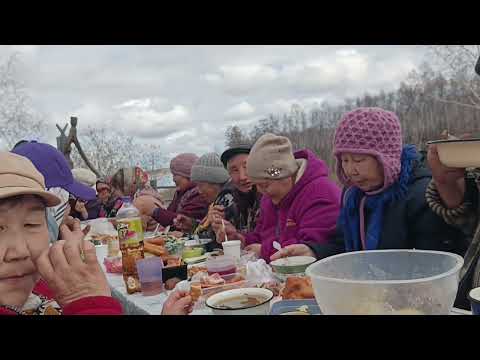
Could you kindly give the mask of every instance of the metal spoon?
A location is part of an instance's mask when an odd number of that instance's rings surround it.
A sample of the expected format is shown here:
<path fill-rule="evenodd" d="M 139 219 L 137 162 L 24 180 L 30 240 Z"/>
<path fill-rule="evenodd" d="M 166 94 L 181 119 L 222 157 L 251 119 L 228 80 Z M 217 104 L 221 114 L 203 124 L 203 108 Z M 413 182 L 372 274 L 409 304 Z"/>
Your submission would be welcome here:
<path fill-rule="evenodd" d="M 282 248 L 281 244 L 276 241 L 273 242 L 273 247 L 278 251 L 280 252 L 282 249 Z M 285 259 L 285 265 L 288 265 L 288 257 L 283 258 Z"/>

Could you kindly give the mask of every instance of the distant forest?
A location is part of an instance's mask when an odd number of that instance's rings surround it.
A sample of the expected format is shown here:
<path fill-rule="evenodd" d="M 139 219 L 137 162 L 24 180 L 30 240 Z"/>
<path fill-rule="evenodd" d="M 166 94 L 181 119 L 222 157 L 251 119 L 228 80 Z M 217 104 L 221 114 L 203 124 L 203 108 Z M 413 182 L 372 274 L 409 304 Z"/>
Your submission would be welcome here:
<path fill-rule="evenodd" d="M 396 91 L 388 92 L 381 91 L 376 94 L 365 94 L 359 97 L 346 99 L 339 105 L 331 105 L 327 101 L 307 111 L 298 105 L 293 105 L 289 114 L 272 115 L 260 120 L 251 129 L 242 129 L 238 126 L 230 126 L 226 132 L 226 146 L 243 143 L 252 144 L 262 135 L 268 132 L 289 137 L 295 149 L 309 148 L 332 167 L 334 162 L 332 154 L 333 137 L 336 126 L 343 114 L 358 107 L 379 107 L 395 112 L 401 121 L 405 143 L 415 144 L 419 150 L 425 150 L 427 141 L 439 138 L 442 132 L 447 131 L 452 134 L 480 133 L 480 77 L 474 74 L 474 66 L 480 54 L 480 45 L 471 46 L 431 46 L 432 61 L 444 65 L 434 68 L 426 62 L 419 69 L 412 71 L 400 85 Z"/>

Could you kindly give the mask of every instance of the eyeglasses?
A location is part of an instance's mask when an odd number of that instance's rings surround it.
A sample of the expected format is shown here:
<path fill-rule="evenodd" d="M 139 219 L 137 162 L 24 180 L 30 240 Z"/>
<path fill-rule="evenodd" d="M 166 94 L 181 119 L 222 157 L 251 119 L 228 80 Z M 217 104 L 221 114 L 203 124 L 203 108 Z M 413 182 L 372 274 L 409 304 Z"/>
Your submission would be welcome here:
<path fill-rule="evenodd" d="M 110 189 L 105 187 L 106 188 L 101 188 L 97 190 L 98 193 L 109 192 L 110 192 Z"/>

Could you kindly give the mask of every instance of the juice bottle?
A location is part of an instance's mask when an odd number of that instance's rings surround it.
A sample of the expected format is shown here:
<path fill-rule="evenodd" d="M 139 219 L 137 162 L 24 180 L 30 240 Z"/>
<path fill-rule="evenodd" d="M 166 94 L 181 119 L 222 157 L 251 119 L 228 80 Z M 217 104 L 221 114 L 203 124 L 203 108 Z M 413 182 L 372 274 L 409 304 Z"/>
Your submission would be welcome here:
<path fill-rule="evenodd" d="M 116 217 L 119 242 L 119 246 L 122 254 L 123 278 L 126 285 L 127 294 L 131 294 L 141 291 L 140 283 L 136 265 L 136 261 L 144 258 L 144 237 L 141 219 L 139 211 L 134 207 L 130 198 L 126 197 L 122 198 L 123 204 L 119 210 Z"/>

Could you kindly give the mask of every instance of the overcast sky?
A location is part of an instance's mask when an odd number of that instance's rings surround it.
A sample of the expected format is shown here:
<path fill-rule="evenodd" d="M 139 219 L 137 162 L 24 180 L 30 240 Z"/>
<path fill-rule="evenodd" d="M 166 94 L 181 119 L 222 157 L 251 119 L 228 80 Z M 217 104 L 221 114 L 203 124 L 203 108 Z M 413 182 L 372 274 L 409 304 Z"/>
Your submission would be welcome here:
<path fill-rule="evenodd" d="M 53 145 L 56 134 L 55 123 L 63 124 L 72 116 L 78 116 L 80 128 L 101 123 L 121 129 L 144 142 L 160 144 L 167 158 L 182 152 L 194 152 L 200 155 L 206 152 L 224 150 L 224 133 L 227 126 L 235 124 L 246 127 L 269 113 L 288 112 L 292 103 L 298 103 L 307 108 L 324 100 L 335 101 L 369 92 L 395 89 L 408 73 L 425 59 L 425 46 L 320 46 L 199 46 L 24 46 L 0 46 L 0 59 L 1 63 L 14 51 L 19 52 L 23 64 L 22 72 L 35 106 L 46 114 L 51 127 L 49 140 Z"/>

